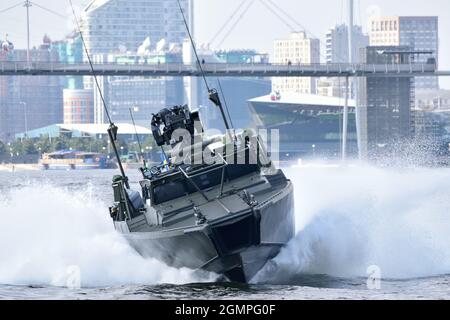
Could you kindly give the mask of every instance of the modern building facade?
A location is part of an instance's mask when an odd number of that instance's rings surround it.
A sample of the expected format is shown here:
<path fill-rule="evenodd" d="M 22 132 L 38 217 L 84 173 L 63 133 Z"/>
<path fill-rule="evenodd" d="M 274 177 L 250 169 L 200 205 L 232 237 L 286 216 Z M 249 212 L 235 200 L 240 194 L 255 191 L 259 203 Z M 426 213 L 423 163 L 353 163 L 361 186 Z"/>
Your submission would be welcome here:
<path fill-rule="evenodd" d="M 419 143 L 427 145 L 431 148 L 439 148 L 444 145 L 448 145 L 450 148 L 450 109 L 437 109 L 433 110 L 421 109 L 413 109 L 414 129 L 414 138 Z"/>
<path fill-rule="evenodd" d="M 94 113 L 93 92 L 92 90 L 80 89 L 64 89 L 63 93 L 64 107 L 64 124 L 88 124 L 94 122 Z"/>
<path fill-rule="evenodd" d="M 326 62 L 331 64 L 332 63 L 348 63 L 350 59 L 349 58 L 349 37 L 348 26 L 344 24 L 337 25 L 328 31 L 326 35 Z M 354 25 L 353 30 L 353 34 L 352 63 L 360 63 L 360 57 L 359 52 L 361 48 L 366 48 L 369 44 L 369 36 L 363 33 L 362 27 Z"/>
<path fill-rule="evenodd" d="M 416 109 L 427 110 L 450 110 L 450 90 L 444 90 L 416 90 L 416 96 L 415 94 L 416 101 L 415 105 Z"/>
<path fill-rule="evenodd" d="M 150 37 L 152 49 L 156 48 L 156 43 L 163 39 L 170 43 L 182 43 L 187 36 L 187 33 L 178 6 L 177 0 L 153 0 L 149 1 L 135 0 L 93 0 L 84 9 L 82 13 L 82 20 L 81 29 L 85 38 L 87 47 L 91 54 L 104 54 L 122 52 L 137 52 L 138 48 L 147 37 Z M 190 17 L 192 0 L 179 0 L 189 22 L 193 17 Z"/>
<path fill-rule="evenodd" d="M 415 138 L 419 143 L 422 142 L 440 150 L 443 147 L 450 151 L 450 90 L 422 90 L 416 92 L 415 108 L 413 109 L 414 129 Z"/>
<path fill-rule="evenodd" d="M 217 57 L 226 63 L 231 64 L 248 64 L 269 63 L 269 55 L 266 53 L 259 53 L 255 50 L 221 50 L 216 52 Z"/>
<path fill-rule="evenodd" d="M 247 103 L 248 100 L 270 93 L 271 89 L 271 81 L 267 79 L 249 78 L 234 78 L 220 78 L 220 87 L 219 87 L 217 82 L 211 82 L 211 85 L 216 88 L 222 89 L 223 93 L 222 102 L 229 112 L 233 127 L 237 129 L 246 129 L 252 126 L 252 116 Z M 206 90 L 204 90 L 202 98 L 203 102 L 201 111 L 203 116 L 202 120 L 206 128 L 212 129 L 225 130 L 222 117 L 219 109 L 208 101 L 206 101 L 208 96 Z"/>
<path fill-rule="evenodd" d="M 89 3 L 82 12 L 82 20 L 81 27 L 86 43 L 87 48 L 96 63 L 113 62 L 121 63 L 115 59 L 119 56 L 123 57 L 132 54 L 136 54 L 139 50 L 141 56 L 146 56 L 148 52 L 159 51 L 161 42 L 166 43 L 170 48 L 174 45 L 181 45 L 187 36 L 187 32 L 179 9 L 177 0 L 153 0 L 149 1 L 135 0 L 94 0 Z M 167 100 L 157 98 L 161 92 L 172 86 L 171 81 L 166 85 L 160 80 L 140 79 L 104 77 L 98 77 L 101 92 L 108 104 L 115 108 L 116 117 L 123 117 L 129 105 L 139 105 L 141 110 L 147 110 L 147 106 L 159 99 L 153 108 L 156 109 Z M 84 88 L 94 90 L 94 123 L 104 123 L 106 120 L 100 92 L 93 86 L 92 77 L 84 77 Z M 193 20 L 193 0 L 180 0 L 181 4 L 189 25 Z M 147 93 L 139 93 L 137 88 L 131 92 L 135 94 L 133 98 L 127 82 L 137 84 L 139 89 L 147 90 Z M 125 96 L 119 96 L 114 93 L 114 102 L 109 95 L 114 92 L 123 92 Z M 166 61 L 157 60 L 153 61 L 147 60 L 143 63 L 162 63 Z M 138 113 L 137 121 L 143 120 Z M 130 63 L 141 63 L 139 59 Z M 142 95 L 146 95 L 145 100 L 141 99 Z M 147 120 L 152 114 L 146 114 Z M 127 122 L 130 117 L 128 112 Z M 141 50 L 145 44 L 145 50 Z M 111 90 L 113 86 L 115 91 Z"/>
<path fill-rule="evenodd" d="M 114 121 L 131 122 L 130 109 L 134 110 L 134 117 L 137 123 L 149 127 L 151 115 L 163 108 L 185 103 L 185 95 L 183 85 L 183 79 L 172 77 L 130 77 L 122 76 L 120 77 L 98 77 L 98 82 L 107 106 Z M 169 52 L 159 51 L 161 52 L 154 51 L 143 54 L 112 54 L 94 55 L 93 60 L 104 63 L 137 64 L 181 63 L 182 59 L 181 54 L 178 50 L 171 48 L 174 50 Z M 107 122 L 102 99 L 98 90 L 93 90 L 94 96 L 94 123 L 100 124 Z"/>
<path fill-rule="evenodd" d="M 136 78 L 129 78 L 111 77 L 108 81 L 107 88 L 108 106 L 114 121 L 127 122 L 131 122 L 130 108 L 132 110 L 134 118 L 137 124 L 149 128 L 152 114 L 159 112 L 161 109 L 183 104 L 184 100 L 182 79 L 176 78 L 146 78 L 142 77 Z"/>
<path fill-rule="evenodd" d="M 412 136 L 413 132 L 411 111 L 414 105 L 414 82 L 413 78 L 405 77 L 392 77 L 384 78 L 371 77 L 359 79 L 359 96 L 358 107 L 360 111 L 358 122 L 360 131 L 360 150 L 362 157 L 372 160 L 377 160 L 385 156 L 394 157 L 401 152 L 401 148 L 409 141 Z M 361 58 L 363 63 L 374 64 L 408 64 L 411 55 L 398 53 L 399 52 L 411 50 L 409 47 L 393 46 L 371 46 L 361 50 Z"/>
<path fill-rule="evenodd" d="M 74 64 L 83 62 L 83 58 L 84 50 L 80 35 L 76 31 L 66 37 L 64 40 L 51 42 L 51 46 L 52 50 L 56 50 L 58 57 L 58 62 L 66 64 Z M 79 76 L 67 76 L 62 79 L 64 88 L 69 89 L 76 90 L 83 89 L 83 78 Z"/>
<path fill-rule="evenodd" d="M 390 17 L 370 17 L 368 28 L 370 36 L 370 46 L 405 46 L 409 47 L 411 51 L 431 52 L 431 54 L 425 54 L 415 55 L 414 61 L 426 63 L 429 58 L 434 58 L 438 64 L 439 44 L 439 24 L 437 16 L 394 16 Z M 416 89 L 428 89 L 435 90 L 439 88 L 439 81 L 438 77 L 421 77 L 416 80 Z"/>
<path fill-rule="evenodd" d="M 221 95 L 222 103 L 230 117 L 229 123 L 236 129 L 245 129 L 250 127 L 252 120 L 248 107 L 247 101 L 256 97 L 269 94 L 272 88 L 271 80 L 266 78 L 242 77 L 228 77 L 217 79 L 208 77 L 207 80 L 210 88 L 216 88 Z M 255 50 L 247 50 L 213 51 L 200 48 L 198 52 L 200 59 L 208 63 L 224 63 L 259 64 L 268 62 L 268 56 L 264 53 L 259 53 Z M 206 87 L 202 79 L 195 78 L 196 83 L 198 101 L 198 105 L 192 107 L 201 109 L 201 119 L 205 128 L 219 130 L 223 132 L 225 128 L 222 116 L 217 106 L 213 105 L 209 99 Z"/>
<path fill-rule="evenodd" d="M 273 62 L 276 64 L 282 64 L 286 65 L 295 64 L 313 64 L 320 63 L 320 43 L 319 39 L 309 38 L 305 32 L 296 32 L 290 34 L 290 38 L 286 39 L 275 40 L 274 45 L 274 57 Z M 316 93 L 316 80 L 313 78 L 297 78 L 291 77 L 289 78 L 273 78 L 272 83 L 273 91 L 279 91 L 283 93 L 312 94 Z"/>
<path fill-rule="evenodd" d="M 0 140 L 9 141 L 13 140 L 16 133 L 23 132 L 37 128 L 57 123 L 63 122 L 63 107 L 62 82 L 60 77 L 44 76 L 23 76 L 19 77 L 11 76 L 5 76 L 0 78 Z M 32 49 L 30 52 L 31 61 L 38 62 L 58 61 L 58 55 L 56 51 L 51 49 L 50 40 L 46 37 L 43 44 L 38 48 Z M 0 55 L 0 60 L 15 61 L 27 61 L 27 50 L 14 50 L 6 54 Z"/>

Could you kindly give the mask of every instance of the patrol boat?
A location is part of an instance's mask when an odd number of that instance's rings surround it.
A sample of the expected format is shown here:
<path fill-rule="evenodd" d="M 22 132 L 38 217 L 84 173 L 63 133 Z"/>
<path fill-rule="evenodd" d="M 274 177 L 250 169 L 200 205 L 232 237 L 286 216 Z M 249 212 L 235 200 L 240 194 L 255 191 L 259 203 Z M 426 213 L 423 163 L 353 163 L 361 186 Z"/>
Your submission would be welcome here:
<path fill-rule="evenodd" d="M 115 176 L 113 180 L 114 202 L 110 212 L 116 230 L 122 234 L 133 248 L 143 256 L 157 258 L 169 265 L 178 268 L 202 269 L 222 275 L 235 282 L 247 282 L 293 238 L 295 232 L 293 186 L 280 169 L 276 169 L 268 156 L 262 139 L 249 130 L 236 134 L 209 137 L 203 132 L 198 111 L 191 112 L 186 105 L 163 110 L 152 117 L 153 134 L 156 144 L 171 148 L 171 154 L 163 164 L 149 168 L 142 168 L 143 179 L 140 183 L 141 192 L 131 190 L 126 175 Z M 211 89 L 209 98 L 221 108 L 218 92 Z"/>
<path fill-rule="evenodd" d="M 227 131 L 225 135 L 209 136 L 204 132 L 198 111 L 192 111 L 186 106 L 177 106 L 162 110 L 153 116 L 151 123 L 154 140 L 166 156 L 164 163 L 149 168 L 144 159 L 140 192 L 131 189 L 116 145 L 118 128 L 113 122 L 106 104 L 71 0 L 72 10 L 91 70 L 109 123 L 108 134 L 121 174 L 113 178 L 114 204 L 108 209 L 115 227 L 141 256 L 156 258 L 173 267 L 182 268 L 201 269 L 223 275 L 232 281 L 247 282 L 294 237 L 294 210 L 293 187 L 281 170 L 275 168 L 268 155 L 261 137 L 248 130 L 237 134 L 230 127 L 217 91 L 209 87 L 180 3 L 178 3 L 189 37 L 211 101 L 219 108 Z"/>

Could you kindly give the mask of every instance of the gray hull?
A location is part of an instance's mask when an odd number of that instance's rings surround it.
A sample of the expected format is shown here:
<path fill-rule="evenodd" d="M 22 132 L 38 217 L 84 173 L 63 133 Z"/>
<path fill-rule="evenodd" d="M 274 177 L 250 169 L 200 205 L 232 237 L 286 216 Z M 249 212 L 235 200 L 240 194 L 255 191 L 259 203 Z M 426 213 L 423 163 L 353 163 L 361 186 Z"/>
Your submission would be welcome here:
<path fill-rule="evenodd" d="M 237 282 L 249 282 L 267 261 L 275 257 L 283 246 L 287 244 L 294 236 L 294 209 L 293 188 L 291 182 L 287 181 L 283 188 L 269 198 L 262 201 L 256 206 L 243 212 L 227 215 L 201 225 L 188 228 L 178 228 L 149 232 L 129 232 L 129 225 L 116 221 L 116 229 L 122 232 L 127 240 L 142 256 L 156 258 L 171 266 L 178 268 L 185 267 L 193 269 L 200 269 L 226 276 L 229 280 Z M 139 225 L 139 221 L 134 221 L 135 225 Z"/>

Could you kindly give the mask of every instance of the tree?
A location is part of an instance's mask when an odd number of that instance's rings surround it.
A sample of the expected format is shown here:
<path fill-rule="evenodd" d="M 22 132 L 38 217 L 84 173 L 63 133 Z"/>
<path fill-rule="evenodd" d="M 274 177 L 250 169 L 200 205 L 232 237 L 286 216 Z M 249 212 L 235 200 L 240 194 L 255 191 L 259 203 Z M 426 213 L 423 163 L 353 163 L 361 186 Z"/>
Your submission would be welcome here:
<path fill-rule="evenodd" d="M 72 138 L 68 140 L 68 147 L 71 148 L 72 148 L 72 150 L 82 151 L 86 151 L 88 143 L 87 144 L 87 139 L 89 138 L 81 138 L 77 137 L 79 138 Z"/>
<path fill-rule="evenodd" d="M 40 137 L 36 142 L 36 146 L 39 153 L 49 153 L 53 151 L 52 146 L 51 142 L 50 144 L 50 139 L 47 137 Z"/>
<path fill-rule="evenodd" d="M 11 143 L 11 153 L 16 156 L 19 156 L 24 154 L 23 145 L 21 140 L 15 140 L 15 141 Z"/>
<path fill-rule="evenodd" d="M 38 154 L 34 141 L 30 139 L 27 139 L 22 141 L 22 150 L 25 155 L 34 155 Z"/>
<path fill-rule="evenodd" d="M 6 155 L 8 151 L 7 150 L 6 144 L 4 143 L 2 143 L 4 142 L 0 140 L 0 156 L 4 156 Z"/>
<path fill-rule="evenodd" d="M 66 136 L 61 136 L 54 139 L 53 138 L 52 144 L 53 142 L 53 148 L 51 148 L 55 151 L 67 150 L 69 147 L 69 143 L 68 138 L 64 137 Z"/>
<path fill-rule="evenodd" d="M 106 140 L 100 139 L 92 139 L 92 141 L 90 141 L 90 149 L 92 152 L 101 153 L 105 153 L 105 149 L 106 151 L 108 148 L 108 144 Z"/>

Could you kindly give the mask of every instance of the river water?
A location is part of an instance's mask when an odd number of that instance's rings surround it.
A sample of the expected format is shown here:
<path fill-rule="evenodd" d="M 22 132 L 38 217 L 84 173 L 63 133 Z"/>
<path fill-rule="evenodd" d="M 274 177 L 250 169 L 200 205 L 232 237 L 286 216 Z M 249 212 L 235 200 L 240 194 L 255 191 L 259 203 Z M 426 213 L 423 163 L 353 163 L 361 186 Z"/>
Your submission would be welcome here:
<path fill-rule="evenodd" d="M 294 183 L 295 190 L 297 235 L 285 249 L 259 273 L 250 285 L 217 282 L 216 275 L 184 269 L 179 270 L 171 268 L 156 260 L 144 259 L 135 253 L 114 230 L 107 209 L 112 197 L 110 182 L 115 171 L 32 171 L 0 172 L 0 299 L 450 299 L 450 169 L 386 169 L 363 166 L 330 167 L 315 165 L 309 167 L 285 168 L 285 172 Z M 139 172 L 130 172 L 132 186 L 137 187 Z"/>

